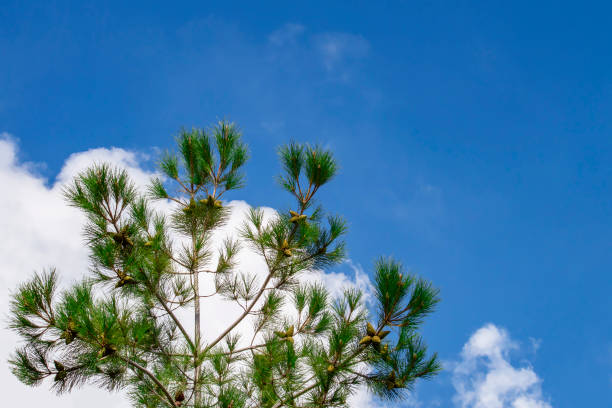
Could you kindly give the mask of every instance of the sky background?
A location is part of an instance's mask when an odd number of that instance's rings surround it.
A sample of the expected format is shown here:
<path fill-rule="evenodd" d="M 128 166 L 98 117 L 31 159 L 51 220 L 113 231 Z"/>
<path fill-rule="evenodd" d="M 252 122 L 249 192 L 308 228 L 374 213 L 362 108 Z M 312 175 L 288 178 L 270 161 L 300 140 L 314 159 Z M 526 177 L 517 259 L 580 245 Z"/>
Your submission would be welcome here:
<path fill-rule="evenodd" d="M 418 385 L 410 406 L 477 407 L 496 406 L 468 396 L 471 388 L 499 394 L 502 407 L 608 407 L 612 402 L 612 233 L 612 137 L 612 8 L 601 3 L 529 2 L 316 2 L 291 7 L 284 2 L 104 2 L 2 2 L 0 9 L 0 125 L 5 151 L 0 168 L 41 181 L 37 188 L 53 191 L 72 154 L 115 147 L 138 155 L 137 168 L 150 171 L 160 150 L 171 148 L 179 127 L 208 127 L 224 117 L 239 124 L 251 151 L 246 188 L 227 197 L 256 206 L 286 208 L 292 201 L 273 181 L 279 171 L 275 148 L 290 140 L 321 144 L 333 150 L 342 166 L 339 176 L 320 195 L 328 210 L 343 214 L 349 222 L 348 249 L 351 262 L 369 274 L 378 255 L 393 255 L 413 271 L 431 280 L 441 291 L 442 303 L 423 328 L 430 349 L 438 351 L 447 368 L 435 381 Z M 2 270 L 3 284 L 48 265 L 32 264 L 27 270 Z M 495 389 L 487 380 L 499 374 L 502 378 Z"/>

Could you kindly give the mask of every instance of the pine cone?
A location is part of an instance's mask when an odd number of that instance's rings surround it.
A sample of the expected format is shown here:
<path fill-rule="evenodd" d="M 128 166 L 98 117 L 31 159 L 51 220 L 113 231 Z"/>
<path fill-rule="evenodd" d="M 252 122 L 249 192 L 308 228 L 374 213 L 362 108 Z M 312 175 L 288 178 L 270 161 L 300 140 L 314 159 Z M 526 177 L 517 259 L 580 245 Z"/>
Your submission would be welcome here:
<path fill-rule="evenodd" d="M 131 276 L 127 275 L 125 275 L 119 280 L 115 286 L 117 288 L 123 287 L 124 285 L 129 284 L 133 284 L 137 282 Z"/>
<path fill-rule="evenodd" d="M 359 343 L 359 345 L 368 344 L 372 341 L 372 338 L 369 336 L 367 335 L 363 337 Z"/>
<path fill-rule="evenodd" d="M 65 341 L 67 345 L 71 343 L 77 336 L 76 327 L 75 323 L 71 320 L 67 323 L 67 327 L 65 331 L 59 337 L 65 339 Z"/>
<path fill-rule="evenodd" d="M 98 355 L 101 357 L 106 357 L 114 354 L 115 352 L 116 354 L 117 349 L 115 346 L 111 345 L 104 345 L 102 349 L 99 351 Z"/>

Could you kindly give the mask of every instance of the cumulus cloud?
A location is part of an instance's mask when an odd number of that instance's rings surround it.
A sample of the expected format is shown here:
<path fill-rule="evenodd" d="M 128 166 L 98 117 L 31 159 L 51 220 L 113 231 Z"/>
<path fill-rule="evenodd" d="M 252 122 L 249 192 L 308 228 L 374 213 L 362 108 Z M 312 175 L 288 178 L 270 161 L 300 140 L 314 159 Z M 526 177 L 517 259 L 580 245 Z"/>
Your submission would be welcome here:
<path fill-rule="evenodd" d="M 453 382 L 456 392 L 454 399 L 455 405 L 464 408 L 553 408 L 542 395 L 541 380 L 531 366 L 517 367 L 512 365 L 509 355 L 511 351 L 518 349 L 518 344 L 511 339 L 507 331 L 492 324 L 487 324 L 475 332 L 464 346 L 461 355 L 461 360 L 453 369 Z"/>
<path fill-rule="evenodd" d="M 0 273 L 0 309 L 7 311 L 10 291 L 27 278 L 35 269 L 39 271 L 47 267 L 56 267 L 65 286 L 83 277 L 88 271 L 88 253 L 81 234 L 84 218 L 79 211 L 68 206 L 62 196 L 62 188 L 78 173 L 94 163 L 106 162 L 126 168 L 138 187 L 143 188 L 154 174 L 144 168 L 147 157 L 137 153 L 116 148 L 101 148 L 73 154 L 67 159 L 55 180 L 51 183 L 35 173 L 32 166 L 19 162 L 16 142 L 3 133 L 0 137 L 0 183 L 3 187 L 3 193 L 0 197 L 0 229 L 7 238 L 0 245 L 0 259 L 4 260 Z M 3 363 L 0 367 L 0 381 L 6 389 L 13 391 L 4 397 L 10 405 L 60 407 L 65 408 L 87 405 L 92 408 L 109 406 L 122 407 L 129 406 L 124 396 L 88 387 L 58 398 L 44 384 L 34 391 L 19 382 L 10 372 L 6 363 L 10 352 L 15 349 L 19 339 L 11 332 L 3 328 L 0 332 L 0 340 L 4 346 L 0 354 Z M 205 324 L 207 329 L 203 334 L 204 339 L 209 340 L 224 329 L 229 321 L 234 320 L 243 310 L 234 303 L 212 298 L 204 304 L 207 319 Z M 367 276 L 359 266 L 348 263 L 354 273 L 354 278 L 340 272 L 328 273 L 314 271 L 309 275 L 308 280 L 323 282 L 333 295 L 340 294 L 344 288 L 352 286 L 361 288 L 368 292 L 371 285 Z M 219 242 L 229 236 L 235 237 L 236 228 L 244 222 L 244 216 L 250 207 L 245 201 L 233 201 L 225 204 L 232 210 L 228 223 L 214 235 L 214 241 Z M 238 269 L 261 277 L 266 272 L 266 266 L 263 260 L 246 248 L 239 253 Z M 244 322 L 238 328 L 245 338 L 250 339 L 251 324 Z M 213 292 L 212 281 L 203 277 L 201 293 Z M 265 218 L 275 216 L 275 209 L 264 208 Z M 160 204 L 157 209 L 166 212 L 170 210 L 170 204 Z M 191 318 L 186 321 L 192 324 Z"/>
<path fill-rule="evenodd" d="M 84 217 L 75 209 L 67 206 L 62 197 L 61 188 L 74 174 L 95 162 L 111 162 L 125 167 L 140 181 L 145 173 L 138 166 L 137 154 L 119 149 L 97 149 L 71 156 L 66 161 L 57 181 L 48 186 L 46 180 L 34 173 L 31 166 L 18 162 L 17 144 L 5 134 L 0 139 L 0 184 L 4 190 L 0 197 L 0 229 L 6 238 L 0 245 L 0 257 L 2 264 L 0 271 L 0 309 L 7 313 L 9 293 L 34 271 L 54 266 L 60 271 L 64 285 L 80 278 L 86 273 L 88 266 L 88 257 L 81 234 Z M 10 372 L 6 362 L 10 354 L 17 344 L 17 336 L 3 328 L 0 332 L 0 341 L 3 346 L 0 355 L 1 362 L 0 379 L 4 390 L 12 390 L 4 396 L 7 405 L 20 406 L 46 406 L 50 408 L 90 406 L 94 408 L 110 406 L 119 407 L 129 407 L 127 401 L 120 395 L 89 387 L 76 391 L 69 396 L 57 397 L 44 386 L 33 391 L 18 381 Z"/>

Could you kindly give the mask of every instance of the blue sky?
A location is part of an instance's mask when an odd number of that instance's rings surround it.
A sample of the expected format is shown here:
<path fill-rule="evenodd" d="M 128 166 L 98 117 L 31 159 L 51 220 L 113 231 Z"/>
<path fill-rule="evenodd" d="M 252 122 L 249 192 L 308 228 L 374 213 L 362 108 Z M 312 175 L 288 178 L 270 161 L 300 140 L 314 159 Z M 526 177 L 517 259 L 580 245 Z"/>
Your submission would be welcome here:
<path fill-rule="evenodd" d="M 444 301 L 425 326 L 426 341 L 447 361 L 454 361 L 471 334 L 489 322 L 504 328 L 520 345 L 511 356 L 517 366 L 531 366 L 542 380 L 543 395 L 553 407 L 608 406 L 612 400 L 612 255 L 612 137 L 612 16 L 605 3 L 523 2 L 309 2 L 308 6 L 287 6 L 286 2 L 176 2 L 116 3 L 4 2 L 0 8 L 0 129 L 18 141 L 20 161 L 36 163 L 36 171 L 52 182 L 70 154 L 98 147 L 116 147 L 151 154 L 171 146 L 179 127 L 208 126 L 223 117 L 239 123 L 252 152 L 246 188 L 232 196 L 254 205 L 285 207 L 291 201 L 275 184 L 277 145 L 290 140 L 319 143 L 334 150 L 342 166 L 340 175 L 322 195 L 329 209 L 345 215 L 350 224 L 348 246 L 350 259 L 368 271 L 377 255 L 392 255 L 439 287 Z M 422 406 L 452 406 L 451 368 L 437 379 L 416 389 Z"/>

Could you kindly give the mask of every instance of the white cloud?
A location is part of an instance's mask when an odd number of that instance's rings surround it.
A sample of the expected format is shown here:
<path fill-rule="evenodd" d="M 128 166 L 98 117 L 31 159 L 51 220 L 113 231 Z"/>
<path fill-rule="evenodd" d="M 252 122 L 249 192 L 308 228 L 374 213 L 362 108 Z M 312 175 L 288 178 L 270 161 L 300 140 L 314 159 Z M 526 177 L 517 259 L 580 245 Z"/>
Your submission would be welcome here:
<path fill-rule="evenodd" d="M 360 35 L 356 35 L 348 33 L 331 32 L 316 35 L 314 38 L 315 47 L 322 57 L 325 68 L 330 71 L 334 70 L 336 67 L 349 61 L 364 58 L 368 53 L 370 48 L 370 44 L 365 38 Z"/>
<path fill-rule="evenodd" d="M 305 29 L 304 25 L 293 23 L 286 23 L 280 28 L 271 33 L 268 37 L 269 42 L 274 45 L 279 46 L 287 45 L 291 45 L 295 44 L 298 38 L 304 33 Z"/>
<path fill-rule="evenodd" d="M 548 408 L 552 407 L 542 395 L 541 380 L 531 366 L 516 367 L 511 364 L 509 355 L 510 351 L 518 349 L 518 344 L 512 340 L 506 331 L 492 324 L 487 324 L 475 332 L 464 346 L 461 355 L 461 360 L 453 369 L 453 382 L 456 392 L 454 399 L 455 404 L 463 408 Z"/>
<path fill-rule="evenodd" d="M 4 134 L 0 136 L 0 183 L 3 187 L 3 193 L 0 197 L 0 229 L 7 238 L 0 244 L 0 259 L 4 260 L 0 274 L 0 308 L 7 310 L 10 291 L 30 276 L 33 271 L 56 266 L 64 285 L 79 279 L 88 272 L 88 252 L 84 246 L 81 231 L 85 219 L 78 210 L 69 207 L 62 197 L 62 187 L 79 172 L 94 163 L 107 162 L 126 168 L 138 187 L 144 187 L 153 174 L 142 168 L 145 156 L 118 148 L 101 148 L 73 154 L 65 162 L 54 183 L 48 183 L 33 171 L 31 166 L 19 162 L 16 143 Z M 0 381 L 5 389 L 13 390 L 4 397 L 9 405 L 59 407 L 79 407 L 86 404 L 91 408 L 111 406 L 128 407 L 126 399 L 120 394 L 112 394 L 89 386 L 65 396 L 56 397 L 45 384 L 33 390 L 20 383 L 9 371 L 5 361 L 17 345 L 18 337 L 4 328 L 0 332 L 0 342 L 5 346 L 0 353 L 0 358 L 4 362 L 0 371 Z M 236 318 L 243 310 L 233 303 L 211 298 L 203 303 L 203 308 L 206 312 L 206 330 L 203 334 L 204 340 L 210 340 L 224 329 L 228 322 Z M 349 263 L 355 274 L 354 279 L 342 273 L 312 272 L 307 279 L 322 281 L 334 295 L 341 293 L 346 286 L 355 286 L 367 291 L 371 286 L 367 276 L 360 267 Z M 243 201 L 233 201 L 226 204 L 233 210 L 228 223 L 214 235 L 214 241 L 219 242 L 228 235 L 234 235 L 237 226 L 242 224 L 249 205 Z M 262 277 L 266 271 L 265 263 L 245 247 L 239 254 L 239 269 Z M 251 326 L 248 321 L 238 326 L 246 341 L 250 341 Z M 212 281 L 203 278 L 202 293 L 212 292 Z M 271 208 L 263 208 L 267 218 L 274 216 L 276 211 Z M 168 211 L 171 205 L 162 203 L 157 209 Z M 189 331 L 193 329 L 191 317 L 186 325 Z"/>
<path fill-rule="evenodd" d="M 361 35 L 343 32 L 314 32 L 306 33 L 306 27 L 300 24 L 292 23 L 287 23 L 268 35 L 269 56 L 274 64 L 279 64 L 292 69 L 288 71 L 295 71 L 294 64 L 298 64 L 300 70 L 313 64 L 318 69 L 323 68 L 325 72 L 325 79 L 334 82 L 350 82 L 351 78 L 358 72 L 356 63 L 368 56 L 370 49 L 370 43 Z M 274 122 L 261 124 L 266 128 L 268 124 L 276 127 Z M 370 97 L 377 99 L 376 91 Z"/>
<path fill-rule="evenodd" d="M 400 402 L 386 402 L 376 398 L 371 394 L 365 386 L 360 386 L 350 398 L 347 405 L 352 408 L 419 408 L 424 407 L 422 403 L 417 397 L 416 393 L 412 391 L 406 394 L 406 398 Z"/>
<path fill-rule="evenodd" d="M 353 263 L 349 259 L 346 263 L 354 273 L 354 278 L 340 272 L 330 272 L 314 271 L 311 275 L 313 279 L 321 281 L 330 293 L 334 296 L 341 296 L 345 288 L 352 287 L 359 289 L 364 293 L 364 301 L 372 301 L 373 287 L 369 278 L 361 266 Z"/>
<path fill-rule="evenodd" d="M 67 206 L 62 197 L 61 191 L 62 183 L 58 181 L 51 186 L 47 186 L 44 179 L 31 172 L 31 167 L 18 162 L 16 144 L 4 134 L 0 141 L 0 183 L 4 191 L 0 198 L 0 228 L 5 238 L 0 246 L 0 257 L 3 261 L 0 273 L 0 309 L 7 312 L 9 293 L 21 282 L 28 278 L 33 271 L 49 267 L 57 267 L 65 283 L 78 279 L 87 271 L 88 255 L 82 244 L 81 227 L 84 219 L 76 209 Z M 57 397 L 48 389 L 48 383 L 34 390 L 22 384 L 10 373 L 6 361 L 17 344 L 17 336 L 3 328 L 0 332 L 0 342 L 3 346 L 0 355 L 1 360 L 0 379 L 4 389 L 12 391 L 4 393 L 5 402 L 10 406 L 46 406 L 50 408 L 89 406 L 93 408 L 110 406 L 129 407 L 128 402 L 121 395 L 89 387 L 77 390 L 68 396 Z M 85 167 L 87 163 L 98 161 L 111 161 L 125 166 L 138 175 L 140 170 L 134 167 L 136 160 L 134 154 L 120 149 L 98 149 L 72 156 L 66 162 L 58 180 L 67 181 L 71 175 Z"/>

